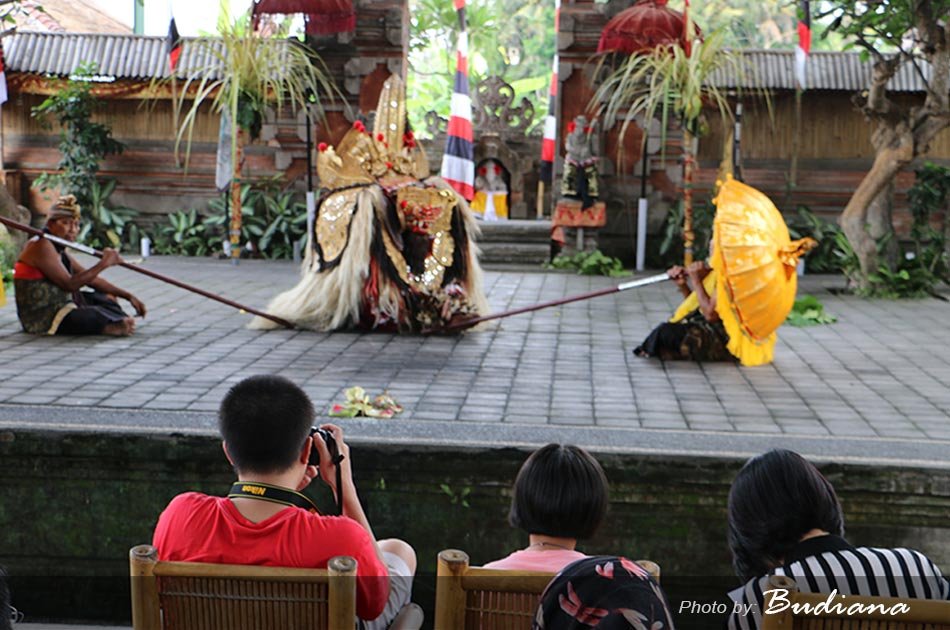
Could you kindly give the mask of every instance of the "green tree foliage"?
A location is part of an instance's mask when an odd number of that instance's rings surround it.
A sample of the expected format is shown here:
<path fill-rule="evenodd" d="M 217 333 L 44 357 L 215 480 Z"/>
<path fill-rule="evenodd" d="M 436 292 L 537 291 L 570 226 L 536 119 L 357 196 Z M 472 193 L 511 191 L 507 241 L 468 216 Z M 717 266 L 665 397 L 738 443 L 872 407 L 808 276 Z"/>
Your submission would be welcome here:
<path fill-rule="evenodd" d="M 88 208 L 92 199 L 92 192 L 101 161 L 106 155 L 122 153 L 123 145 L 112 137 L 111 128 L 103 123 L 93 121 L 93 114 L 100 105 L 99 101 L 92 93 L 93 83 L 91 79 L 96 73 L 95 64 L 85 64 L 80 66 L 72 77 L 63 83 L 60 89 L 32 110 L 32 114 L 47 128 L 52 128 L 54 120 L 61 128 L 59 148 L 61 156 L 58 166 L 60 173 L 45 173 L 38 177 L 34 185 L 41 188 L 59 187 L 63 194 L 74 194 L 82 208 Z"/>
<path fill-rule="evenodd" d="M 516 102 L 526 96 L 535 106 L 537 125 L 546 110 L 554 48 L 554 3 L 550 0 L 474 0 L 466 5 L 467 29 L 469 40 L 469 72 L 472 85 L 490 75 L 499 75 L 516 89 Z M 458 20 L 452 3 L 441 0 L 410 0 L 411 25 L 409 61 L 411 67 L 407 88 L 407 102 L 413 128 L 424 132 L 423 115 L 432 109 L 444 117 L 448 115 L 455 69 L 455 56 Z"/>
<path fill-rule="evenodd" d="M 950 125 L 950 7 L 950 0 L 828 0 L 821 3 L 821 19 L 829 21 L 829 29 L 847 40 L 847 47 L 860 50 L 863 56 L 873 62 L 873 69 L 867 89 L 854 96 L 854 102 L 874 127 L 872 141 L 875 151 L 874 163 L 851 197 L 841 216 L 840 223 L 858 258 L 861 272 L 856 280 L 859 288 L 866 290 L 881 277 L 889 278 L 899 271 L 898 249 L 889 209 L 895 176 L 916 159 L 927 154 L 934 139 Z M 902 68 L 909 68 L 924 86 L 923 100 L 891 99 L 887 84 Z"/>

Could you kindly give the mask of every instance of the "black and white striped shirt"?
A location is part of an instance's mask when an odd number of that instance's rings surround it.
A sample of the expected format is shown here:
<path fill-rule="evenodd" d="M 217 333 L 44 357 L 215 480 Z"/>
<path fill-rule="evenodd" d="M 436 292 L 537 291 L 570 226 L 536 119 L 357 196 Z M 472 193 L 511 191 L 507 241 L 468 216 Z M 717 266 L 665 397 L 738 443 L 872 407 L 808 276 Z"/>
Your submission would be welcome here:
<path fill-rule="evenodd" d="M 887 549 L 863 547 L 854 547 L 838 536 L 828 535 L 804 540 L 786 559 L 784 566 L 776 568 L 772 574 L 788 576 L 796 581 L 799 591 L 809 593 L 830 593 L 834 590 L 843 595 L 944 600 L 950 599 L 950 583 L 931 560 L 918 551 L 903 548 Z M 728 630 L 757 630 L 760 626 L 765 591 L 769 575 L 750 581 L 729 594 L 731 599 L 749 610 L 749 614 L 731 613 L 728 622 Z"/>

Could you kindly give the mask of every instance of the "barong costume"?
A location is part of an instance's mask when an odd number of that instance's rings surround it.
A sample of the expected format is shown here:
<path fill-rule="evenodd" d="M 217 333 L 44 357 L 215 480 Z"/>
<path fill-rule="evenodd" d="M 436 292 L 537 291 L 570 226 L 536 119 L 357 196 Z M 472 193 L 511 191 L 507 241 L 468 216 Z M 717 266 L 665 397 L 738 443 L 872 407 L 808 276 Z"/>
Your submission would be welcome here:
<path fill-rule="evenodd" d="M 428 161 L 406 124 L 404 84 L 395 75 L 385 81 L 371 134 L 359 120 L 334 149 L 321 143 L 316 165 L 322 189 L 311 239 L 298 285 L 272 299 L 267 312 L 306 328 L 324 331 L 351 328 L 408 332 L 436 329 L 455 318 L 484 316 L 488 311 L 474 237 L 480 232 L 467 202 L 440 178 L 430 176 Z M 251 328 L 274 329 L 275 323 L 259 317 L 252 321 Z"/>

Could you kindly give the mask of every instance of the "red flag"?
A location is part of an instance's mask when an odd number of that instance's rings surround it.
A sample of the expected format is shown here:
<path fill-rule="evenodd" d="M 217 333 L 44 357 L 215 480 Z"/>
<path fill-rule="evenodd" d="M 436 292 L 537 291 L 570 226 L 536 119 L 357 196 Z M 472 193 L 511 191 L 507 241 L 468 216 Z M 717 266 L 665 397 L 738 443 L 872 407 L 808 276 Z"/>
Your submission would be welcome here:
<path fill-rule="evenodd" d="M 182 50 L 181 38 L 177 29 L 174 17 L 172 17 L 170 21 L 166 43 L 166 47 L 169 60 L 169 68 L 171 72 L 175 71 L 179 62 Z"/>

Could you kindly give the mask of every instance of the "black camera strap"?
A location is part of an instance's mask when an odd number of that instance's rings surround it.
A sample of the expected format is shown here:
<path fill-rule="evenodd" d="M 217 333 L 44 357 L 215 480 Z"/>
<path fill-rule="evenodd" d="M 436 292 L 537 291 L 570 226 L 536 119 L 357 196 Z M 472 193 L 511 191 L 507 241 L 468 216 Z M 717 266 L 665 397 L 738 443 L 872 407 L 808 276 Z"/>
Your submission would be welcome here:
<path fill-rule="evenodd" d="M 232 499 L 240 497 L 261 500 L 288 506 L 293 506 L 301 508 L 313 513 L 319 513 L 315 504 L 306 496 L 293 490 L 263 483 L 244 481 L 238 481 L 232 484 L 228 497 Z"/>

